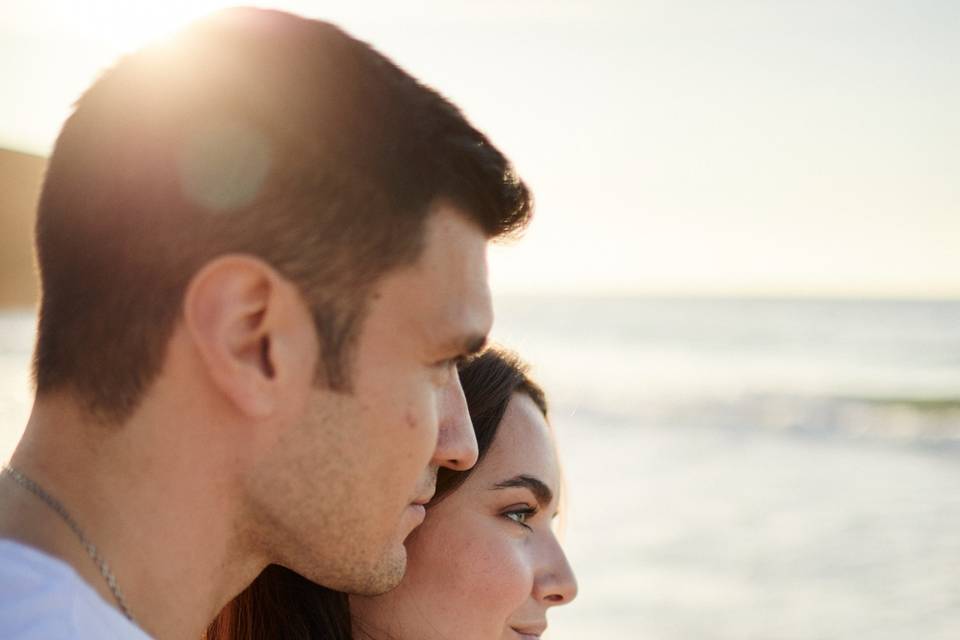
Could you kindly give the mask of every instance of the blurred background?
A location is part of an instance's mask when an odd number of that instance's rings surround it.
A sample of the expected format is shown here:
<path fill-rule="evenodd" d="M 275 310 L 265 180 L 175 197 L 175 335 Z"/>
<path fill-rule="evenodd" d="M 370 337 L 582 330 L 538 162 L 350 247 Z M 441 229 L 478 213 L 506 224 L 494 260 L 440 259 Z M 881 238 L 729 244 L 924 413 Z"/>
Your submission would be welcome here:
<path fill-rule="evenodd" d="M 577 602 L 551 613 L 550 639 L 718 640 L 960 638 L 960 118 L 960 4 L 944 0 L 757 1 L 443 1 L 411 2 L 287 2 L 261 3 L 339 23 L 448 96 L 511 157 L 538 197 L 538 215 L 523 241 L 494 249 L 490 260 L 498 317 L 493 337 L 529 359 L 550 393 L 569 489 L 565 541 L 582 587 Z M 30 246 L 33 209 L 46 155 L 73 100 L 118 55 L 229 2 L 7 0 L 0 9 L 0 459 L 8 458 L 30 411 L 29 361 L 34 331 L 36 290 Z"/>

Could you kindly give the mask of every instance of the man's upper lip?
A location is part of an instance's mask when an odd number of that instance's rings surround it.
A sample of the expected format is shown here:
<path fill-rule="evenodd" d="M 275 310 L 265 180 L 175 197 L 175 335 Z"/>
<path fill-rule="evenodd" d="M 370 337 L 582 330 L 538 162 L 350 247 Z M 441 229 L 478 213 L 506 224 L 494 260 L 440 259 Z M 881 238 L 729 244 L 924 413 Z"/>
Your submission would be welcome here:
<path fill-rule="evenodd" d="M 537 624 L 523 625 L 512 625 L 511 628 L 518 633 L 526 635 L 541 636 L 545 631 L 547 627 L 547 623 L 535 623 Z"/>

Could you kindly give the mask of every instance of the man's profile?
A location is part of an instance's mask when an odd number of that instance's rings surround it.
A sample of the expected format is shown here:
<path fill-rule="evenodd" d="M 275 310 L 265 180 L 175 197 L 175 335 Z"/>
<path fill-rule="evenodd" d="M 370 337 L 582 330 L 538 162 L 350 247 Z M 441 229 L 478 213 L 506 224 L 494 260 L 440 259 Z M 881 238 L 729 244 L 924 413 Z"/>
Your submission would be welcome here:
<path fill-rule="evenodd" d="M 466 469 L 476 460 L 476 445 L 455 368 L 458 359 L 481 348 L 493 320 L 486 270 L 486 241 L 524 227 L 531 212 L 531 198 L 503 155 L 450 104 L 377 52 L 331 25 L 272 11 L 237 9 L 216 14 L 186 29 L 172 43 L 150 46 L 121 60 L 79 99 L 53 150 L 38 209 L 36 240 L 42 290 L 34 368 L 37 394 L 30 422 L 0 483 L 0 631 L 3 637 L 143 637 L 137 627 L 156 637 L 198 637 L 217 610 L 273 562 L 333 589 L 373 595 L 392 588 L 405 571 L 404 539 L 422 518 L 439 466 Z"/>

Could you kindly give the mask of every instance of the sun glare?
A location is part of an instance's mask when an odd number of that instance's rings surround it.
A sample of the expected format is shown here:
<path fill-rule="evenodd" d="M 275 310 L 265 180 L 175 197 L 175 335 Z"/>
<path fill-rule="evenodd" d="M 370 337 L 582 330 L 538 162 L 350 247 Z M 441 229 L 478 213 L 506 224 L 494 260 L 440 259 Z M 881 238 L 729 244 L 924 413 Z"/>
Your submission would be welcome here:
<path fill-rule="evenodd" d="M 149 42 L 164 39 L 196 18 L 236 3 L 229 0 L 91 0 L 83 3 L 67 2 L 60 3 L 61 17 L 71 22 L 74 29 L 106 45 L 117 54 L 125 53 L 136 49 Z"/>

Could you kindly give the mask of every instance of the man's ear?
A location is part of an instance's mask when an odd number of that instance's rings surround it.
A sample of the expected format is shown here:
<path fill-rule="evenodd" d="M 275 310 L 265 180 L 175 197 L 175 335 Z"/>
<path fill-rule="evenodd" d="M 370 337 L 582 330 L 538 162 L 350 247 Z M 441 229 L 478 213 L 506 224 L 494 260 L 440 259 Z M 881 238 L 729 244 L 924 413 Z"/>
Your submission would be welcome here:
<path fill-rule="evenodd" d="M 292 395 L 299 389 L 311 387 L 317 353 L 316 336 L 309 313 L 296 288 L 265 262 L 252 256 L 228 255 L 214 259 L 197 272 L 191 280 L 184 298 L 184 323 L 212 382 L 237 409 L 253 418 L 265 418 L 299 403 Z"/>

